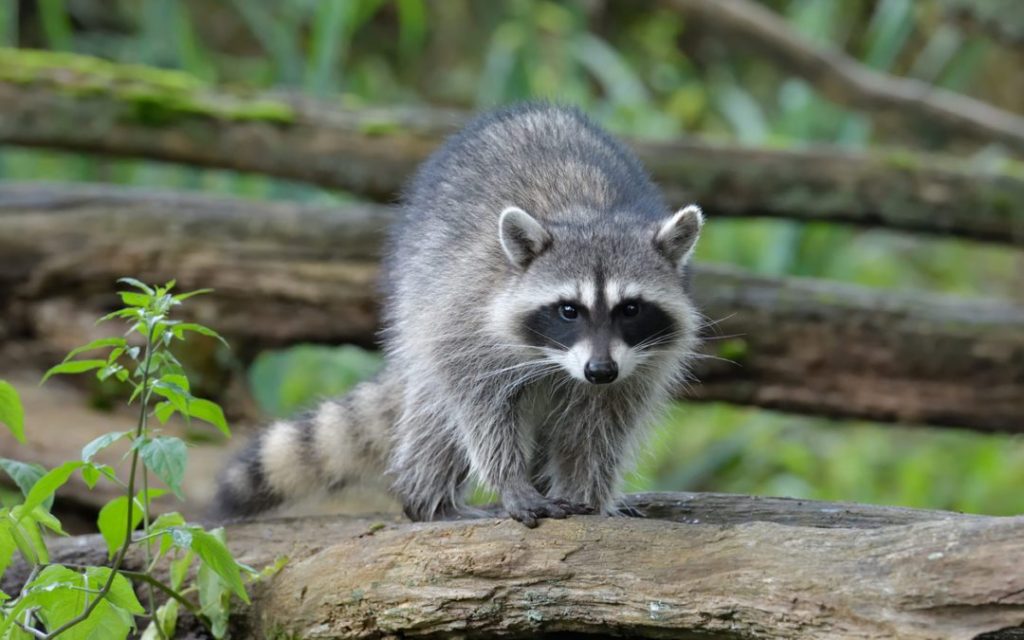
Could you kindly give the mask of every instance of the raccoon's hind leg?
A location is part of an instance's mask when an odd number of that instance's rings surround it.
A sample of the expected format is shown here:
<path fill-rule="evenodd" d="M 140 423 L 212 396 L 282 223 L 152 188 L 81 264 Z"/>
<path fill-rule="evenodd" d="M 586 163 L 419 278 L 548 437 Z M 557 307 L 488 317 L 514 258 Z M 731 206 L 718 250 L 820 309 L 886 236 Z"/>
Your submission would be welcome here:
<path fill-rule="evenodd" d="M 395 444 L 389 467 L 389 473 L 394 479 L 392 488 L 401 501 L 406 516 L 415 521 L 425 521 L 484 517 L 488 515 L 485 511 L 468 507 L 464 502 L 470 479 L 470 467 L 466 457 L 457 445 L 458 439 L 453 426 L 443 415 L 415 408 L 425 405 L 409 402 L 409 408 L 397 419 L 395 431 Z"/>
<path fill-rule="evenodd" d="M 343 397 L 325 402 L 299 418 L 274 422 L 260 433 L 225 469 L 221 475 L 213 514 L 218 517 L 252 516 L 325 490 L 335 490 L 359 481 L 383 475 L 393 421 L 395 400 L 387 384 L 380 380 L 372 380 L 360 384 Z"/>

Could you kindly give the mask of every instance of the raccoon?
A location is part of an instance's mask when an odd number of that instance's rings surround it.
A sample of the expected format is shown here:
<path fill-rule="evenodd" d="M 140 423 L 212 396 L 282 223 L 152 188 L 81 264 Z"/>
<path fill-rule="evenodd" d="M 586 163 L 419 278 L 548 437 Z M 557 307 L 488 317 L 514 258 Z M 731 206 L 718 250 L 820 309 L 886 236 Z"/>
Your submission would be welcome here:
<path fill-rule="evenodd" d="M 702 210 L 692 204 L 673 213 L 634 154 L 574 108 L 528 103 L 482 115 L 449 140 L 424 163 L 409 186 L 388 242 L 382 277 L 385 367 L 375 379 L 362 383 L 341 399 L 327 401 L 303 418 L 271 424 L 224 472 L 217 499 L 222 516 L 252 515 L 320 489 L 335 489 L 383 473 L 410 518 L 419 521 L 482 516 L 465 502 L 466 491 L 475 479 L 496 492 L 507 515 L 533 528 L 540 518 L 585 513 L 622 514 L 617 488 L 648 425 L 686 377 L 696 347 L 699 315 L 686 290 L 687 268 L 703 224 Z"/>

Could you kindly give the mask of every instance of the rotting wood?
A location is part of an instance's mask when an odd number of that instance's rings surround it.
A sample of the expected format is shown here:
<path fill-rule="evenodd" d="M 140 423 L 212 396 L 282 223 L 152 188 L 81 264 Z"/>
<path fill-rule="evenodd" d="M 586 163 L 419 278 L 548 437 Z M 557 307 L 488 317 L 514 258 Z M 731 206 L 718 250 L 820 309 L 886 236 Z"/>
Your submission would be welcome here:
<path fill-rule="evenodd" d="M 466 121 L 465 113 L 424 108 L 347 110 L 289 96 L 239 94 L 210 87 L 183 73 L 133 67 L 76 55 L 0 50 L 0 143 L 143 158 L 260 173 L 344 190 L 391 203 L 412 172 L 443 139 Z M 697 201 L 715 216 L 756 216 L 844 222 L 1018 244 L 1024 243 L 1024 180 L 1018 175 L 974 169 L 956 159 L 932 157 L 903 150 L 853 153 L 836 150 L 763 150 L 709 143 L 694 137 L 671 142 L 631 141 L 633 147 L 674 205 Z M 723 7 L 733 3 L 705 3 Z"/>
<path fill-rule="evenodd" d="M 96 314 L 115 305 L 114 280 L 128 273 L 155 282 L 177 277 L 183 288 L 213 287 L 217 294 L 192 299 L 189 309 L 200 319 L 212 318 L 244 359 L 262 348 L 303 342 L 372 344 L 377 322 L 375 284 L 380 242 L 393 210 L 379 205 L 355 204 L 331 208 L 91 186 L 0 185 L 0 254 L 15 257 L 0 264 L 0 341 L 33 339 L 53 345 L 53 352 L 61 354 L 80 343 L 74 319 L 90 331 Z M 757 405 L 808 413 L 1021 432 L 1024 428 L 1024 308 L 1009 303 L 879 291 L 815 280 L 766 278 L 702 264 L 695 271 L 695 292 L 699 305 L 714 324 L 695 373 L 699 381 L 683 397 Z"/>
<path fill-rule="evenodd" d="M 254 604 L 241 622 L 253 637 L 370 638 L 393 636 L 447 637 L 458 635 L 529 637 L 551 633 L 610 633 L 638 637 L 815 638 L 1014 638 L 1024 620 L 1024 517 L 1002 518 L 857 505 L 708 494 L 637 494 L 627 499 L 652 517 L 645 519 L 581 517 L 545 521 L 534 531 L 506 519 L 416 524 L 370 517 L 317 518 L 256 521 L 227 525 L 229 545 L 243 563 L 261 567 L 286 554 L 290 561 L 276 577 L 254 589 Z M 97 535 L 53 542 L 54 562 L 103 562 L 105 545 Z M 27 571 L 17 563 L 4 578 L 3 590 L 11 592 Z"/>

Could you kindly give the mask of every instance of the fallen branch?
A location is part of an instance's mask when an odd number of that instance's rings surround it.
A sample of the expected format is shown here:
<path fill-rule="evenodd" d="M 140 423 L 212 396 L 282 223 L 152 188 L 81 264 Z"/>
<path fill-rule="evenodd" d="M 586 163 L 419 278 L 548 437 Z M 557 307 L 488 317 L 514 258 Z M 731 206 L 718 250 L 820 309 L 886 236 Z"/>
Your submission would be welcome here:
<path fill-rule="evenodd" d="M 350 111 L 276 96 L 242 95 L 214 89 L 182 73 L 119 65 L 75 55 L 0 50 L 0 143 L 137 157 L 253 172 L 342 189 L 383 201 L 392 201 L 415 167 L 448 135 L 465 121 L 464 114 L 426 109 Z M 1024 243 L 1024 181 L 1018 176 L 974 170 L 962 163 L 899 151 L 856 154 L 833 151 L 769 151 L 719 145 L 688 139 L 665 143 L 633 141 L 634 148 L 674 204 L 698 201 L 714 216 L 760 216 L 844 222 L 1019 244 Z M 706 3 L 724 8 L 732 3 Z"/>
<path fill-rule="evenodd" d="M 268 346 L 307 342 L 372 344 L 376 325 L 375 282 L 380 241 L 393 211 L 378 205 L 346 205 L 337 209 L 91 186 L 0 185 L 0 278 L 0 341 L 33 339 L 52 345 L 52 353 L 62 353 L 85 340 L 74 328 L 91 332 L 95 315 L 116 301 L 110 290 L 115 279 L 129 273 L 151 282 L 177 277 L 182 288 L 213 287 L 217 294 L 196 299 L 193 308 L 197 318 L 217 318 L 216 324 L 245 359 Z M 707 354 L 729 360 L 701 359 L 696 373 L 700 381 L 685 397 L 747 404 L 820 414 L 1020 432 L 1024 424 L 1024 309 L 1009 303 L 885 292 L 814 280 L 764 278 L 703 264 L 696 272 L 695 293 L 704 314 L 717 321 L 706 345 Z"/>
<path fill-rule="evenodd" d="M 1020 153 L 1024 151 L 1024 118 L 970 97 L 945 90 L 914 79 L 895 77 L 866 67 L 840 50 L 818 46 L 795 31 L 777 14 L 748 0 L 668 0 L 668 4 L 683 14 L 700 20 L 701 24 L 727 36 L 730 43 L 755 49 L 774 61 L 787 71 L 803 77 L 828 98 L 891 119 L 897 119 L 911 129 L 928 126 L 951 138 L 982 144 L 1003 144 Z"/>
<path fill-rule="evenodd" d="M 856 505 L 697 494 L 633 495 L 634 504 L 658 517 L 676 515 L 673 520 L 581 517 L 546 521 L 534 531 L 507 520 L 412 524 L 366 518 L 321 518 L 261 521 L 228 525 L 228 543 L 242 562 L 261 567 L 286 554 L 290 561 L 278 575 L 255 589 L 253 607 L 243 614 L 247 633 L 258 637 L 367 638 L 402 636 L 449 637 L 453 634 L 523 637 L 546 633 L 596 633 L 643 637 L 678 637 L 691 634 L 737 638 L 1015 638 L 1024 617 L 1024 565 L 1014 560 L 1024 556 L 1024 518 L 998 518 Z M 105 557 L 102 539 L 92 536 L 54 543 L 53 561 L 82 563 Z M 3 581 L 8 593 L 23 577 L 23 567 L 14 566 Z M 836 514 L 859 514 L 847 522 L 836 521 Z M 717 519 L 724 504 L 727 516 Z"/>

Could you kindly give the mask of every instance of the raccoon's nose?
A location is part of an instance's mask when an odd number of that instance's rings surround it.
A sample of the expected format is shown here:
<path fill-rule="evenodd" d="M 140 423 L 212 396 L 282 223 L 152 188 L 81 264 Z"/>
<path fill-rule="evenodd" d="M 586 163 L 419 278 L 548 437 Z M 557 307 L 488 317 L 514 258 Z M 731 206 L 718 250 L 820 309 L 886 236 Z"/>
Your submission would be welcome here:
<path fill-rule="evenodd" d="M 613 360 L 607 359 L 594 359 L 587 362 L 584 368 L 584 375 L 589 382 L 596 384 L 605 384 L 613 382 L 616 378 L 619 371 L 616 364 Z"/>

